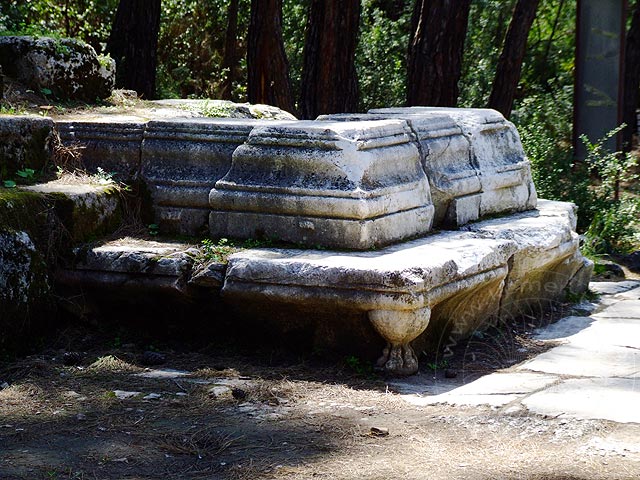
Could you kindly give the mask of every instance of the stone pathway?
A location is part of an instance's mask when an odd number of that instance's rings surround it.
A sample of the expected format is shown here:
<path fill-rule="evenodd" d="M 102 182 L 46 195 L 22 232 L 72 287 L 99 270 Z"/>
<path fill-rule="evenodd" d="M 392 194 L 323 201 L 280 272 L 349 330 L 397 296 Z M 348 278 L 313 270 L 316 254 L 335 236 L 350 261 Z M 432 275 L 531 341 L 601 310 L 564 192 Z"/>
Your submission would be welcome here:
<path fill-rule="evenodd" d="M 580 419 L 601 419 L 624 423 L 640 423 L 640 281 L 598 282 L 590 285 L 591 290 L 602 295 L 596 312 L 587 317 L 570 316 L 537 331 L 536 338 L 543 341 L 561 342 L 561 344 L 522 364 L 480 378 L 464 385 L 458 380 L 438 380 L 436 384 L 431 376 L 424 374 L 392 384 L 407 402 L 418 406 L 442 404 L 479 406 L 486 405 L 512 413 L 525 410 L 550 417 L 570 417 Z"/>

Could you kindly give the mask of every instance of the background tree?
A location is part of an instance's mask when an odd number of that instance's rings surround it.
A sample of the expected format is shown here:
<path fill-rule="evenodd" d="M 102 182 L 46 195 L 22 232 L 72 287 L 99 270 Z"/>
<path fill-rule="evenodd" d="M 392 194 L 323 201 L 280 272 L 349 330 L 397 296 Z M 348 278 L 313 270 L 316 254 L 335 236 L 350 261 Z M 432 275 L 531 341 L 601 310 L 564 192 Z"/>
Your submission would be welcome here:
<path fill-rule="evenodd" d="M 625 60 L 624 85 L 623 90 L 624 94 L 623 105 L 623 122 L 627 125 L 623 132 L 623 143 L 625 150 L 629 150 L 632 145 L 633 134 L 638 131 L 637 112 L 639 101 L 640 77 L 640 0 L 637 0 L 633 13 L 626 41 Z"/>
<path fill-rule="evenodd" d="M 238 14 L 239 0 L 230 0 L 227 12 L 227 27 L 225 37 L 224 56 L 222 62 L 222 66 L 226 72 L 226 76 L 222 84 L 219 98 L 231 100 L 232 96 L 233 83 L 237 75 L 237 41 L 238 19 Z"/>
<path fill-rule="evenodd" d="M 134 90 L 147 99 L 155 98 L 158 35 L 160 24 L 161 0 L 120 0 L 111 32 L 107 45 L 107 50 L 116 63 L 117 72 L 116 83 L 118 87 Z"/>
<path fill-rule="evenodd" d="M 500 111 L 507 119 L 510 115 L 521 73 L 522 65 L 526 49 L 528 35 L 535 17 L 539 0 L 518 0 L 514 9 L 510 25 L 504 40 L 502 52 L 499 59 L 490 97 L 488 104 L 489 108 L 493 108 Z"/>
<path fill-rule="evenodd" d="M 459 90 L 458 83 L 461 75 L 462 59 L 471 0 L 416 0 L 412 20 L 412 36 L 409 44 L 407 82 L 407 105 L 453 106 L 457 104 Z"/>
<path fill-rule="evenodd" d="M 248 32 L 247 64 L 248 74 L 248 99 L 250 103 L 262 103 L 276 106 L 290 112 L 294 112 L 294 107 L 288 71 L 288 65 L 282 35 L 282 0 L 252 0 L 251 7 L 251 15 Z"/>
<path fill-rule="evenodd" d="M 302 77 L 302 91 L 300 106 L 302 117 L 310 119 L 315 118 L 320 114 L 356 112 L 358 100 L 358 86 L 355 63 L 355 58 L 360 12 L 360 0 L 312 0 L 307 24 Z"/>

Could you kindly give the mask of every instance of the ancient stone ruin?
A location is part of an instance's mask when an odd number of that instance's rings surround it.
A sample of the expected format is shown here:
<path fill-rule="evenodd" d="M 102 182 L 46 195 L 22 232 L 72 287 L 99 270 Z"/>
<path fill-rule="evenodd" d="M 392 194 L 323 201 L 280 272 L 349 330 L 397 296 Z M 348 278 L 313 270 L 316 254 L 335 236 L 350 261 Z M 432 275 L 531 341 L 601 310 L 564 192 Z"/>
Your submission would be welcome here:
<path fill-rule="evenodd" d="M 154 220 L 161 233 L 220 238 L 277 240 L 282 245 L 243 249 L 224 260 L 201 257 L 198 242 L 163 242 L 147 240 L 108 241 L 83 248 L 74 261 L 56 272 L 57 284 L 102 293 L 110 290 L 135 289 L 143 296 L 153 291 L 177 297 L 218 298 L 244 318 L 267 318 L 275 330 L 310 321 L 320 342 L 329 345 L 347 337 L 354 348 L 374 331 L 385 341 L 377 366 L 390 374 L 413 374 L 418 368 L 416 349 L 437 348 L 442 337 L 458 339 L 529 309 L 542 309 L 569 293 L 585 292 L 593 265 L 579 253 L 575 205 L 537 199 L 529 165 L 515 127 L 494 110 L 415 107 L 373 110 L 367 114 L 325 116 L 313 121 L 188 118 L 159 119 L 97 118 L 56 121 L 63 143 L 81 142 L 86 168 L 114 171 L 124 180 L 139 179 L 148 189 Z"/>

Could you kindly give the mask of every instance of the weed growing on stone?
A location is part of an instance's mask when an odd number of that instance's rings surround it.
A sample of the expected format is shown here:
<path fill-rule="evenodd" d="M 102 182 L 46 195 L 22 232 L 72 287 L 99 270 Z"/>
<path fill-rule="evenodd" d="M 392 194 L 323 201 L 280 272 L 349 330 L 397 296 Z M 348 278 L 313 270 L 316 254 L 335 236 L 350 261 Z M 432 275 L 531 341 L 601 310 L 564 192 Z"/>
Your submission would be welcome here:
<path fill-rule="evenodd" d="M 204 261 L 215 261 L 225 263 L 227 262 L 230 255 L 240 250 L 234 243 L 225 238 L 221 238 L 216 242 L 207 238 L 201 241 L 201 250 Z"/>
<path fill-rule="evenodd" d="M 229 117 L 233 111 L 233 107 L 230 103 L 229 105 L 223 103 L 215 102 L 211 102 L 207 99 L 201 107 L 201 112 L 203 116 L 216 118 L 219 117 Z"/>

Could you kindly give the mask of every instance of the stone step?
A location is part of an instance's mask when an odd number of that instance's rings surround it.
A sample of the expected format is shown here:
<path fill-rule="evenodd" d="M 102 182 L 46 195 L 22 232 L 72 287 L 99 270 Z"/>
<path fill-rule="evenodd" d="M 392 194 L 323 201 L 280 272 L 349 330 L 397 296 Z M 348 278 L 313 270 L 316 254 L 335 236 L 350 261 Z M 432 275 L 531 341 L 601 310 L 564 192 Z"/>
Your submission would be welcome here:
<path fill-rule="evenodd" d="M 62 223 L 72 243 L 86 242 L 90 239 L 99 238 L 111 233 L 121 226 L 122 218 L 122 197 L 118 185 L 103 179 L 101 183 L 98 179 L 91 177 L 75 177 L 70 174 L 67 178 L 34 185 L 21 187 L 24 190 L 45 196 L 55 209 L 56 215 Z"/>
<path fill-rule="evenodd" d="M 122 295 L 143 293 L 147 294 L 168 293 L 179 296 L 189 297 L 191 287 L 203 285 L 212 290 L 221 289 L 225 267 L 224 263 L 209 259 L 198 245 L 172 241 L 160 241 L 126 237 L 119 239 L 78 247 L 75 253 L 75 260 L 70 268 L 61 269 L 57 273 L 58 282 L 70 287 L 93 288 L 99 291 L 116 290 Z"/>

